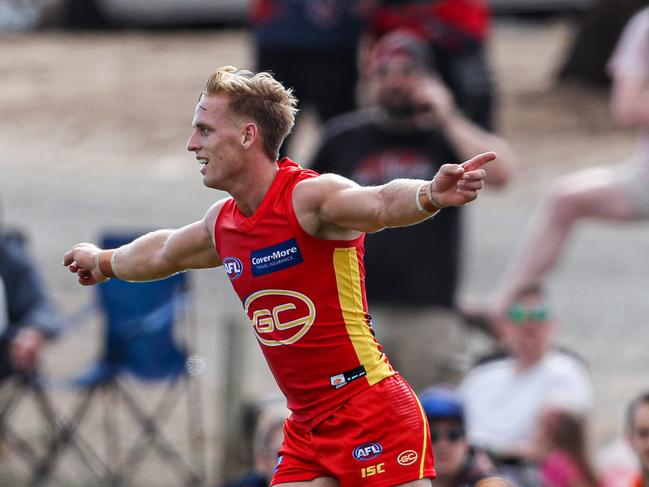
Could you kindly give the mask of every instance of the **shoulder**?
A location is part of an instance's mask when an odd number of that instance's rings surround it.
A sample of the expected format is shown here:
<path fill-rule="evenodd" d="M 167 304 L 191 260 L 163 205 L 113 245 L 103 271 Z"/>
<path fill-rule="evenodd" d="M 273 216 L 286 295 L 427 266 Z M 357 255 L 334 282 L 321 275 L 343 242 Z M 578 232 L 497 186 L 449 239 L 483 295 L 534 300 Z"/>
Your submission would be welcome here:
<path fill-rule="evenodd" d="M 340 175 L 331 173 L 327 173 L 314 177 L 303 179 L 296 184 L 293 193 L 293 199 L 295 207 L 301 206 L 305 203 L 320 201 L 328 195 L 341 190 L 358 187 L 358 184 Z"/>
<path fill-rule="evenodd" d="M 481 387 L 495 381 L 499 381 L 503 375 L 509 374 L 513 369 L 513 361 L 510 357 L 504 356 L 480 364 L 472 368 L 466 375 L 460 386 L 461 389 L 471 389 L 475 387 Z"/>
<path fill-rule="evenodd" d="M 645 7 L 633 15 L 627 24 L 625 28 L 625 33 L 632 31 L 639 31 L 644 32 L 649 31 L 649 7 Z"/>
<path fill-rule="evenodd" d="M 574 355 L 561 350 L 552 350 L 547 356 L 544 361 L 547 368 L 557 374 L 564 375 L 573 375 L 577 374 L 585 376 L 589 375 L 587 367 L 585 363 Z"/>
<path fill-rule="evenodd" d="M 649 49 L 649 6 L 638 12 L 630 19 L 618 41 L 612 56 L 608 64 L 608 69 L 611 74 L 619 76 L 630 75 L 634 75 L 643 70 L 646 63 L 644 55 Z"/>
<path fill-rule="evenodd" d="M 230 204 L 234 201 L 232 197 L 227 197 L 229 198 L 224 198 L 214 203 L 206 212 L 203 220 L 206 227 L 211 233 L 214 231 L 215 224 L 222 209 L 226 204 Z"/>

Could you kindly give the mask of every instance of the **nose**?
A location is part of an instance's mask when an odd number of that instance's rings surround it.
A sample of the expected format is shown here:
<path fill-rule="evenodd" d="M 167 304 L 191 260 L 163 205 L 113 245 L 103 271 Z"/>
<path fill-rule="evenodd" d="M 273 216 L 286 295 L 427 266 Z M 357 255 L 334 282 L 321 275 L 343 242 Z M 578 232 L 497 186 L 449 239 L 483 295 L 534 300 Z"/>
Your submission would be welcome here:
<path fill-rule="evenodd" d="M 191 135 L 187 143 L 186 149 L 191 152 L 194 152 L 200 149 L 199 139 L 197 135 L 197 132 L 198 131 L 194 130 Z"/>

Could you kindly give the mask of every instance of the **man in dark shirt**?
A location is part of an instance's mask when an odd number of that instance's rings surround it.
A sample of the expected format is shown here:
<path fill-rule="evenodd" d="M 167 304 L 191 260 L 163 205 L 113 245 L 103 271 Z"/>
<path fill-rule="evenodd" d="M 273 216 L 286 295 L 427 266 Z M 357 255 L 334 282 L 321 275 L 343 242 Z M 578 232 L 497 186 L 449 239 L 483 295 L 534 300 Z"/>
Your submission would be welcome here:
<path fill-rule="evenodd" d="M 33 260 L 27 253 L 21 237 L 14 233 L 6 231 L 0 225 L 0 303 L 0 365 L 0 381 L 15 373 L 29 372 L 37 365 L 45 340 L 56 335 L 61 327 L 58 315 L 47 298 Z"/>
<path fill-rule="evenodd" d="M 487 181 L 493 185 L 503 185 L 509 177 L 510 151 L 504 141 L 467 120 L 455 107 L 450 94 L 431 67 L 431 57 L 425 42 L 406 31 L 397 31 L 384 37 L 372 50 L 368 82 L 375 107 L 335 118 L 327 125 L 324 139 L 313 160 L 312 168 L 321 173 L 338 173 L 363 185 L 379 185 L 395 178 L 430 179 L 442 164 L 470 157 L 490 147 L 498 151 L 499 159 L 487 169 Z M 414 228 L 386 230 L 367 236 L 365 262 L 369 277 L 366 284 L 369 302 L 379 304 L 371 310 L 376 331 L 395 366 L 416 390 L 433 382 L 445 381 L 455 383 L 460 379 L 466 366 L 465 346 L 455 308 L 455 296 L 458 283 L 461 246 L 461 209 L 449 207 L 431 220 Z"/>
<path fill-rule="evenodd" d="M 283 84 L 293 89 L 302 107 L 310 107 L 314 109 L 319 121 L 323 123 L 336 116 L 356 108 L 355 91 L 358 77 L 357 62 L 357 51 L 363 24 L 361 0 L 300 0 L 252 0 L 250 17 L 258 70 L 270 71 Z M 282 145 L 281 155 L 289 142 L 290 134 Z M 296 121 L 298 126 L 301 116 L 298 112 Z"/>

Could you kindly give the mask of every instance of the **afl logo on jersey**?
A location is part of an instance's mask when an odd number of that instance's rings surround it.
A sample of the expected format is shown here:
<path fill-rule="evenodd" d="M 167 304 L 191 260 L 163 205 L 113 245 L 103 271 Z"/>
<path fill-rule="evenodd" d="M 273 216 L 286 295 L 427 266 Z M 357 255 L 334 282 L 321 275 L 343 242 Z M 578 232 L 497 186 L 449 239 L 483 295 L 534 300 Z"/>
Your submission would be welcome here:
<path fill-rule="evenodd" d="M 238 258 L 234 257 L 226 257 L 223 261 L 223 265 L 228 276 L 230 280 L 234 280 L 240 277 L 243 271 L 243 267 L 242 263 Z"/>
<path fill-rule="evenodd" d="M 380 443 L 374 442 L 366 443 L 355 448 L 352 454 L 355 459 L 361 461 L 366 461 L 371 460 L 379 456 L 382 452 L 382 447 Z"/>
<path fill-rule="evenodd" d="M 244 303 L 245 310 L 252 322 L 254 331 L 258 339 L 263 345 L 270 346 L 291 345 L 301 339 L 309 330 L 315 321 L 316 309 L 312 300 L 305 295 L 296 291 L 286 290 L 268 289 L 255 292 L 248 297 Z"/>

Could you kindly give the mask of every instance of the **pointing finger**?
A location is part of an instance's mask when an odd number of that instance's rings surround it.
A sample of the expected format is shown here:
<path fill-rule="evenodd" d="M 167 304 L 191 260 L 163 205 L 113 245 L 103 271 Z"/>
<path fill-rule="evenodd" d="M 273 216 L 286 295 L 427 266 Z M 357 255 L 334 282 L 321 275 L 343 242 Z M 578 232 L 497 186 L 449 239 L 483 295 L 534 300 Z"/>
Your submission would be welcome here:
<path fill-rule="evenodd" d="M 478 155 L 460 165 L 466 171 L 472 171 L 478 169 L 486 164 L 491 161 L 495 160 L 498 155 L 494 152 L 487 152 Z"/>

